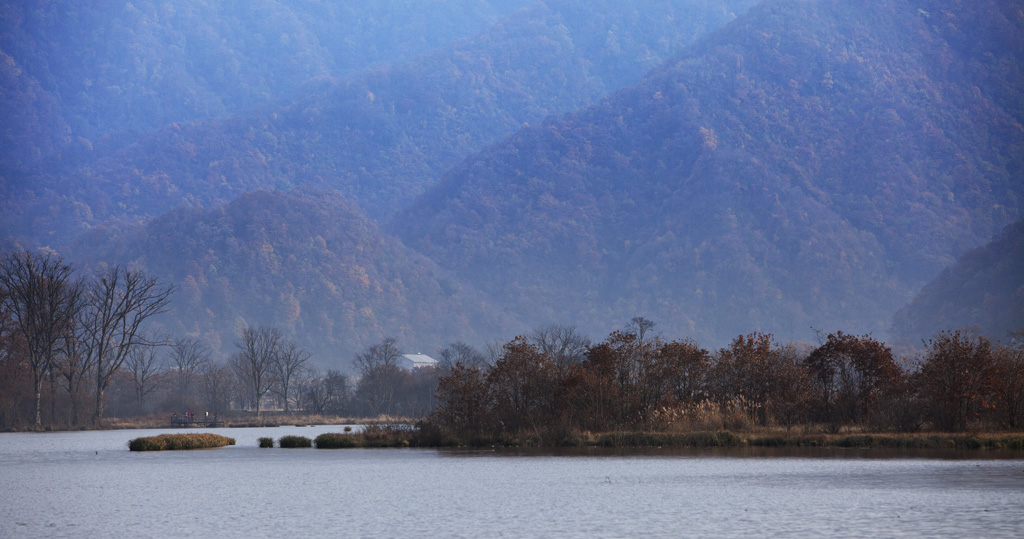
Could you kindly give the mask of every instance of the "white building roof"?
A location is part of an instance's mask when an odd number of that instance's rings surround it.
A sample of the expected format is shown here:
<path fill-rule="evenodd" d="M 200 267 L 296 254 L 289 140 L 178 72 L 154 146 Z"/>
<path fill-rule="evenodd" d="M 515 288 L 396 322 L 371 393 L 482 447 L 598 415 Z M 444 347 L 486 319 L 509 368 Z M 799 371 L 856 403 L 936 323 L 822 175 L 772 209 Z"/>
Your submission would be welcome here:
<path fill-rule="evenodd" d="M 405 367 L 412 368 L 433 367 L 437 365 L 438 361 L 431 357 L 423 354 L 404 354 L 401 356 L 407 360 Z"/>

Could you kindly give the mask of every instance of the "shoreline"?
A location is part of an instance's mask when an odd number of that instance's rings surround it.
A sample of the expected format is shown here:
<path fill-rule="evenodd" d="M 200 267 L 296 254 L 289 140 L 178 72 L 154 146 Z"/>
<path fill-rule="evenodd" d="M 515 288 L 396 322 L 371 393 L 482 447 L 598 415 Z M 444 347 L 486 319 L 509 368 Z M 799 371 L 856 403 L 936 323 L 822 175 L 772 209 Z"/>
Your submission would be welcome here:
<path fill-rule="evenodd" d="M 638 432 L 577 433 L 556 438 L 533 436 L 479 436 L 464 438 L 443 435 L 434 431 L 398 426 L 371 425 L 359 432 L 321 434 L 316 441 L 316 448 L 415 448 L 488 449 L 509 448 L 513 449 L 630 448 L 810 448 L 936 450 L 986 450 L 1024 453 L 1024 433 L 920 433 L 908 434 L 886 433 L 822 434 L 737 433 L 729 431 L 701 431 L 682 433 Z"/>
<path fill-rule="evenodd" d="M 488 444 L 486 440 L 481 439 L 468 443 L 447 443 L 443 440 L 437 447 L 535 447 L 539 448 L 570 447 L 639 448 L 691 448 L 774 447 L 875 449 L 961 449 L 1024 452 L 1024 433 L 922 433 L 906 434 L 884 433 L 830 434 L 782 434 L 736 433 L 729 431 L 711 432 L 667 433 L 645 432 L 617 432 L 568 437 L 556 443 L 542 443 L 534 438 L 506 440 Z"/>
<path fill-rule="evenodd" d="M 415 429 L 416 419 L 381 416 L 374 418 L 302 415 L 255 418 L 236 417 L 223 419 L 223 425 L 209 426 L 172 424 L 169 417 L 160 416 L 126 419 L 112 418 L 99 425 L 71 429 L 13 430 L 2 432 L 69 432 L 103 430 L 165 429 L 176 430 L 192 428 L 198 430 L 325 426 L 338 426 L 341 435 L 341 427 L 359 425 L 372 427 L 364 432 L 343 433 L 355 442 L 351 447 L 408 447 L 431 448 L 519 448 L 542 449 L 570 448 L 711 448 L 762 447 L 888 449 L 961 449 L 1024 452 L 1024 431 L 990 431 L 893 433 L 889 432 L 853 431 L 842 433 L 829 433 L 803 430 L 799 432 L 770 429 L 669 432 L 647 431 L 627 431 L 548 433 L 453 435 L 441 433 L 431 428 Z"/>
<path fill-rule="evenodd" d="M 221 428 L 265 428 L 289 426 L 339 425 L 405 424 L 410 425 L 419 420 L 408 418 L 381 416 L 374 418 L 364 418 L 312 415 L 271 415 L 257 419 L 253 417 L 230 417 L 216 420 L 222 424 L 215 426 L 205 426 L 197 424 L 204 422 L 197 420 L 195 425 L 172 423 L 172 414 L 159 414 L 159 415 L 136 418 L 108 418 L 103 420 L 100 425 L 84 425 L 66 428 L 29 428 L 2 430 L 0 433 L 33 432 L 58 432 L 103 431 L 142 429 Z"/>

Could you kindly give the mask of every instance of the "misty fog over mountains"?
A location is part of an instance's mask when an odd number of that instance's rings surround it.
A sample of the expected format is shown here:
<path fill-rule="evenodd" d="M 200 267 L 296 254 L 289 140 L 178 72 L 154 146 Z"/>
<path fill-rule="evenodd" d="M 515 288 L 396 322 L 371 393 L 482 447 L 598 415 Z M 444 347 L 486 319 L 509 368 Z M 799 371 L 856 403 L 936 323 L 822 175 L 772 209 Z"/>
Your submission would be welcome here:
<path fill-rule="evenodd" d="M 53 250 L 87 271 L 115 262 L 132 265 L 176 286 L 173 312 L 161 317 L 159 331 L 202 338 L 217 352 L 227 352 L 241 327 L 276 325 L 330 366 L 346 366 L 354 351 L 392 335 L 408 350 L 430 353 L 454 340 L 480 345 L 548 324 L 572 325 L 597 339 L 639 315 L 657 322 L 657 331 L 718 347 L 742 332 L 769 331 L 779 340 L 812 340 L 815 327 L 912 342 L 942 329 L 972 325 L 998 339 L 1023 325 L 1020 226 L 1024 185 L 1024 2 L 932 0 L 742 0 L 329 2 L 325 1 L 187 2 L 2 2 L 0 9 L 0 246 Z"/>

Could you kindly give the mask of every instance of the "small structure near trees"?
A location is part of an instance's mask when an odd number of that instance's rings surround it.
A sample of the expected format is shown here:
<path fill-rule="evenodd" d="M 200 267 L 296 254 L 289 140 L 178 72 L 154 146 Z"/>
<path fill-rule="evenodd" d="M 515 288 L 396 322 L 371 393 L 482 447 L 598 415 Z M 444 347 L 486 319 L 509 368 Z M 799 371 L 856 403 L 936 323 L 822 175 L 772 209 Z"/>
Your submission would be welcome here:
<path fill-rule="evenodd" d="M 436 368 L 439 364 L 438 360 L 423 354 L 403 354 L 399 359 L 398 366 L 410 371 L 423 368 Z"/>

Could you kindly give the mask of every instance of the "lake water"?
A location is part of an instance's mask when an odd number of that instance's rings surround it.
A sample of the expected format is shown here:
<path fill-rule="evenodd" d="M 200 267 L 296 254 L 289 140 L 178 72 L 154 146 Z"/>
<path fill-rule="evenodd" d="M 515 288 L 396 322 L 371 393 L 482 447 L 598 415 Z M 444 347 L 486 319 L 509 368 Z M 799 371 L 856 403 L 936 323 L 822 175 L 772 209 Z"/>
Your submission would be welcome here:
<path fill-rule="evenodd" d="M 323 432 L 340 432 L 340 426 L 203 430 L 237 438 L 237 446 L 202 451 L 133 453 L 126 449 L 128 439 L 174 431 L 156 430 L 0 434 L 0 537 L 552 537 L 875 536 L 1024 537 L 1024 461 L 1020 453 L 900 453 L 854 450 L 578 451 L 574 452 L 474 451 L 408 449 L 336 450 L 257 448 L 257 437 L 297 434 L 312 438 Z"/>

